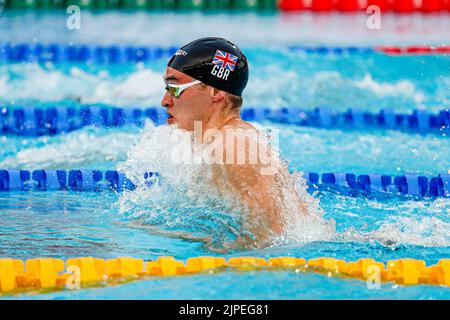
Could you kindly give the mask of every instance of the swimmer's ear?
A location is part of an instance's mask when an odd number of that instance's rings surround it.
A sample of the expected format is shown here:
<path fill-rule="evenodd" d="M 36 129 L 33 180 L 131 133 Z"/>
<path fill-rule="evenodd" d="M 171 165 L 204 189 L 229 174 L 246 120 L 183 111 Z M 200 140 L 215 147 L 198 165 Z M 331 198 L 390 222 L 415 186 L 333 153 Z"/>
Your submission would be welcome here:
<path fill-rule="evenodd" d="M 212 96 L 212 98 L 211 96 L 213 102 L 219 102 L 225 99 L 226 93 L 223 91 L 219 90 L 215 88 L 211 88 L 213 89 Z"/>

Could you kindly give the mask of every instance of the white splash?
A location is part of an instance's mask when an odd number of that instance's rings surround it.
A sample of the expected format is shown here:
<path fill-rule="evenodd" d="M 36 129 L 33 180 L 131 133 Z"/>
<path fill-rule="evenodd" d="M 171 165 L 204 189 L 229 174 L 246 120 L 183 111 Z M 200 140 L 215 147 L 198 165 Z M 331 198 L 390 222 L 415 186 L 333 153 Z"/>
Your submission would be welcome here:
<path fill-rule="evenodd" d="M 363 79 L 354 83 L 355 86 L 359 88 L 364 89 L 370 90 L 380 97 L 389 96 L 396 96 L 401 95 L 407 97 L 412 97 L 415 103 L 421 103 L 424 101 L 425 97 L 424 93 L 417 90 L 415 86 L 411 81 L 407 80 L 401 80 L 392 83 L 388 82 L 379 82 L 373 79 L 372 75 L 366 74 Z"/>
<path fill-rule="evenodd" d="M 42 146 L 37 146 L 19 151 L 16 155 L 7 158 L 0 162 L 0 167 L 5 168 L 26 168 L 27 170 L 44 169 L 64 169 L 85 168 L 90 167 L 94 169 L 98 163 L 123 161 L 126 157 L 126 153 L 130 146 L 134 144 L 140 136 L 136 133 L 114 132 L 107 133 L 100 129 L 94 128 L 86 128 L 57 138 L 56 141 L 48 141 Z"/>
<path fill-rule="evenodd" d="M 429 247 L 445 247 L 450 246 L 450 223 L 442 221 L 439 218 L 433 217 L 413 218 L 407 217 L 400 217 L 393 219 L 393 221 L 383 223 L 379 229 L 371 233 L 369 237 L 382 243 L 400 245 L 398 244 L 415 245 Z"/>
<path fill-rule="evenodd" d="M 157 224 L 174 227 L 184 228 L 188 225 L 192 228 L 201 229 L 214 238 L 220 237 L 225 238 L 227 233 L 239 237 L 249 233 L 243 226 L 244 215 L 246 211 L 234 194 L 228 193 L 225 185 L 219 186 L 220 190 L 211 183 L 212 179 L 211 169 L 208 165 L 189 163 L 181 163 L 173 158 L 183 143 L 192 139 L 191 133 L 178 129 L 174 126 L 161 126 L 150 130 L 144 134 L 140 142 L 129 151 L 127 161 L 118 166 L 118 170 L 122 171 L 138 186 L 136 190 L 131 192 L 125 192 L 120 199 L 120 211 L 125 217 L 140 221 L 145 224 Z M 285 218 L 285 236 L 273 239 L 273 245 L 277 245 L 289 243 L 300 243 L 330 239 L 334 236 L 334 221 L 327 222 L 323 220 L 319 202 L 307 193 L 305 180 L 296 175 L 298 196 L 305 201 L 308 211 L 308 215 L 304 216 L 299 212 L 287 212 Z M 149 188 L 144 177 L 146 172 L 158 172 L 161 176 L 161 183 Z M 285 202 L 283 206 L 287 208 L 292 208 L 293 195 L 286 195 L 286 190 L 279 190 Z M 227 246 L 226 241 L 222 241 L 220 245 Z"/>
<path fill-rule="evenodd" d="M 153 105 L 159 105 L 158 100 L 162 97 L 163 91 L 163 83 L 161 74 L 148 69 L 142 69 L 131 74 L 121 82 L 116 83 L 108 81 L 103 81 L 98 84 L 93 95 L 92 100 L 105 102 L 111 104 L 117 104 L 117 101 L 120 101 L 120 104 L 129 105 L 131 101 L 135 100 L 136 101 L 149 103 L 151 101 Z"/>
<path fill-rule="evenodd" d="M 46 101 L 76 100 L 82 103 L 103 103 L 118 106 L 140 106 L 159 105 L 163 92 L 162 74 L 139 65 L 137 70 L 132 69 L 117 76 L 112 76 L 108 71 L 102 70 L 97 73 L 87 72 L 77 67 L 72 67 L 67 72 L 51 65 L 44 66 L 33 63 L 25 64 L 0 66 L 0 96 L 7 97 L 9 101 L 22 100 L 42 100 L 44 96 Z"/>
<path fill-rule="evenodd" d="M 376 242 L 388 246 L 411 245 L 429 247 L 446 247 L 450 246 L 450 222 L 446 218 L 450 213 L 450 202 L 446 199 L 436 199 L 433 201 L 407 201 L 399 203 L 387 204 L 375 201 L 366 203 L 370 206 L 376 207 L 393 214 L 377 222 L 378 229 L 371 231 L 357 230 L 351 228 L 338 235 L 338 239 L 343 241 Z"/>

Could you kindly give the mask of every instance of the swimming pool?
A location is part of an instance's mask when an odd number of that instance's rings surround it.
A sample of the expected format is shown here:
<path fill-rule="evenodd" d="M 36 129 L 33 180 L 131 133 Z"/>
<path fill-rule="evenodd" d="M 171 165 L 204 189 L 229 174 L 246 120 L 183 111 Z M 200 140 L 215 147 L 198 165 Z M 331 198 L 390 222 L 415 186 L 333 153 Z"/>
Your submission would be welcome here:
<path fill-rule="evenodd" d="M 305 258 L 328 256 L 351 261 L 370 256 L 381 262 L 401 258 L 424 259 L 428 265 L 450 256 L 450 203 L 448 198 L 368 197 L 350 197 L 333 192 L 321 191 L 315 195 L 323 211 L 321 224 L 306 226 L 287 243 L 264 249 L 218 253 L 202 242 L 158 234 L 150 225 L 198 236 L 211 235 L 220 242 L 235 222 L 197 203 L 191 204 L 180 194 L 175 193 L 162 199 L 161 208 L 150 195 L 111 192 L 81 193 L 69 191 L 43 192 L 12 192 L 0 192 L 0 256 L 18 259 L 41 257 L 65 258 L 80 256 L 112 258 L 124 255 L 151 261 L 162 255 L 170 255 L 182 260 L 195 256 L 216 255 L 228 257 L 249 255 L 267 258 L 286 255 Z M 65 15 L 44 13 L 21 16 L 3 13 L 1 41 L 58 43 L 158 45 L 165 46 L 178 45 L 204 34 L 204 25 L 212 26 L 210 31 L 233 39 L 243 47 L 250 62 L 251 76 L 244 98 L 248 107 L 299 107 L 309 110 L 319 106 L 342 112 L 351 107 L 373 112 L 387 107 L 406 113 L 419 108 L 434 112 L 448 108 L 450 101 L 450 57 L 443 55 L 389 56 L 381 53 L 336 55 L 306 54 L 289 50 L 289 46 L 302 44 L 375 46 L 395 41 L 395 45 L 449 43 L 449 29 L 436 28 L 434 33 L 418 32 L 413 27 L 404 33 L 384 31 L 370 38 L 366 29 L 352 39 L 338 34 L 359 23 L 358 17 L 325 16 L 318 20 L 315 36 L 298 27 L 314 18 L 309 15 L 281 16 L 172 14 L 167 15 L 114 13 L 85 14 L 85 26 L 78 33 L 64 29 Z M 150 279 L 111 287 L 12 296 L 21 299 L 97 298 L 114 299 L 288 299 L 311 298 L 315 299 L 368 298 L 395 299 L 449 299 L 450 292 L 447 287 L 422 285 L 407 287 L 384 283 L 380 290 L 369 290 L 364 281 L 333 278 L 318 274 L 298 274 L 288 271 L 236 273 L 231 271 L 219 274 Z M 337 172 L 399 174 L 410 173 L 431 176 L 450 171 L 450 145 L 446 134 L 400 132 L 395 130 L 362 130 L 328 129 L 264 122 L 256 125 L 280 130 L 280 150 L 292 169 L 310 172 Z M 0 64 L 0 93 L 2 106 L 73 107 L 94 103 L 126 107 L 158 106 L 164 88 L 161 79 L 167 58 L 162 57 L 145 63 L 108 65 L 77 63 L 68 64 L 4 63 Z M 161 162 L 167 130 L 149 123 L 143 128 L 132 126 L 109 128 L 86 127 L 63 135 L 29 137 L 1 135 L 0 168 L 43 169 L 117 169 L 128 157 L 127 153 L 149 130 L 161 143 L 156 150 L 146 149 L 141 158 L 148 159 L 149 167 L 178 170 Z M 407 22 L 417 26 L 423 18 L 428 26 L 448 24 L 448 15 L 413 18 Z M 170 21 L 179 26 L 188 21 L 195 21 L 181 33 L 163 27 Z M 212 21 L 235 21 L 228 31 L 220 32 Z M 324 24 L 334 24 L 335 29 L 319 28 Z M 238 34 L 239 22 L 247 28 Z M 112 31 L 104 34 L 105 27 Z M 330 227 L 332 219 L 336 229 Z"/>

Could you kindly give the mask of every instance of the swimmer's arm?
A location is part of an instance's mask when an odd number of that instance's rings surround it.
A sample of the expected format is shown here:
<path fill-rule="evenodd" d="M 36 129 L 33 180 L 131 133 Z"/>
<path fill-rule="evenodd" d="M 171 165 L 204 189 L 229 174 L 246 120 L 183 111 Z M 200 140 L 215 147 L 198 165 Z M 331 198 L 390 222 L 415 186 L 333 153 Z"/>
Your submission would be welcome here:
<path fill-rule="evenodd" d="M 277 194 L 275 188 L 275 175 L 262 175 L 260 166 L 255 164 L 233 164 L 231 165 L 225 165 L 225 175 L 232 189 L 241 199 L 247 206 L 249 210 L 249 215 L 246 222 L 247 229 L 255 235 L 259 242 L 266 240 L 270 234 L 280 235 L 283 231 L 282 209 L 278 207 L 276 199 Z"/>

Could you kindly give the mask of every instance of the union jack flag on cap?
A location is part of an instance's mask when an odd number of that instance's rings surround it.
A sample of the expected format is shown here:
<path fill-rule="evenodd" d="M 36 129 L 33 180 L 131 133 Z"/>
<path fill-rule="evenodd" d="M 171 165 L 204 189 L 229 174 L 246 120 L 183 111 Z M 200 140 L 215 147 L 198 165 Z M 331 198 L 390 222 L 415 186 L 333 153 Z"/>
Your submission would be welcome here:
<path fill-rule="evenodd" d="M 222 66 L 220 67 L 232 71 L 234 71 L 238 58 L 237 56 L 231 54 L 224 51 L 218 50 L 216 50 L 216 52 L 212 62 L 213 64 Z"/>

